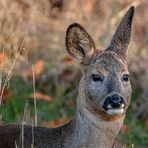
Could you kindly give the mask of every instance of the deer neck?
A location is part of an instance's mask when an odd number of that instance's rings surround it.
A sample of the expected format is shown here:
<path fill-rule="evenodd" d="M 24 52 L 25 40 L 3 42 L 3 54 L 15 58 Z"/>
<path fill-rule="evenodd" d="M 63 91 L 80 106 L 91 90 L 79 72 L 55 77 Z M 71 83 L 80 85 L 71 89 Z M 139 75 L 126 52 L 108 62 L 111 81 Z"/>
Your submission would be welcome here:
<path fill-rule="evenodd" d="M 111 148 L 114 142 L 114 140 L 120 129 L 123 123 L 124 117 L 119 119 L 120 120 L 112 121 L 105 121 L 101 120 L 98 116 L 96 116 L 84 107 L 82 107 L 78 109 L 77 110 L 76 116 L 72 122 L 73 131 L 74 133 L 73 137 L 74 137 L 72 141 L 78 146 L 83 147 L 102 148 Z"/>

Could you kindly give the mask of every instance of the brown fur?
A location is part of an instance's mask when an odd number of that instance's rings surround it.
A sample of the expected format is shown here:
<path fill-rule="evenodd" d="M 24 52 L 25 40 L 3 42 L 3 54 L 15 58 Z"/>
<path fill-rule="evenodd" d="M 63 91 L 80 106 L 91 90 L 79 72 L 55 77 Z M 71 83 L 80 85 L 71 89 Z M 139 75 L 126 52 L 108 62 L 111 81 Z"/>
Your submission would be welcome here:
<path fill-rule="evenodd" d="M 0 148 L 15 148 L 15 144 L 18 147 L 30 148 L 32 144 L 32 146 L 36 148 L 111 148 L 113 144 L 114 140 L 120 129 L 123 123 L 125 117 L 125 113 L 130 103 L 131 97 L 131 88 L 130 81 L 123 81 L 123 76 L 129 74 L 126 61 L 127 52 L 127 48 L 130 42 L 132 21 L 134 12 L 134 7 L 131 7 L 126 14 L 120 24 L 113 38 L 109 47 L 105 51 L 100 51 L 96 49 L 94 43 L 91 38 L 88 34 L 83 27 L 76 23 L 70 25 L 67 31 L 66 36 L 66 45 L 68 53 L 78 61 L 81 65 L 83 74 L 79 85 L 77 103 L 77 107 L 76 114 L 72 121 L 65 125 L 64 126 L 52 129 L 41 127 L 24 126 L 23 128 L 17 125 L 8 125 L 0 126 Z M 123 97 L 125 101 L 124 113 L 109 114 L 104 108 L 103 105 L 105 102 L 107 97 L 112 95 L 114 93 Z M 97 76 L 97 81 L 94 75 Z"/>

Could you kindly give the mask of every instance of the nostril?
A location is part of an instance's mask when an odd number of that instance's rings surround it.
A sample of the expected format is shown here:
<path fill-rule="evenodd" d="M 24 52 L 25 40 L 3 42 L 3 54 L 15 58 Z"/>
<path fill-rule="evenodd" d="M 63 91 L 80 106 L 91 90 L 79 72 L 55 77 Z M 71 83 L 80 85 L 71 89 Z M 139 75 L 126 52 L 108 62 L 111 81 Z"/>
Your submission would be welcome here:
<path fill-rule="evenodd" d="M 110 97 L 109 98 L 112 104 L 113 103 L 120 103 L 122 101 L 122 97 L 118 95 L 114 95 Z"/>

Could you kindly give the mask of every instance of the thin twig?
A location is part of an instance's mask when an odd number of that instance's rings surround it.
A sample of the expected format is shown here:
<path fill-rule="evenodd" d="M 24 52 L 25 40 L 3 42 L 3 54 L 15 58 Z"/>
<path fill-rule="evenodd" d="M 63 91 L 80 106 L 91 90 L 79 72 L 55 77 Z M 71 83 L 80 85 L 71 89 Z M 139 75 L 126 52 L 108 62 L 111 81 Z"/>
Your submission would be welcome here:
<path fill-rule="evenodd" d="M 26 117 L 27 111 L 29 105 L 28 100 L 25 105 L 24 111 L 23 118 L 21 126 L 21 144 L 22 148 L 24 148 L 24 128 L 25 122 L 24 122 Z"/>
<path fill-rule="evenodd" d="M 34 129 L 33 120 L 32 122 L 32 139 L 31 148 L 34 148 Z"/>
<path fill-rule="evenodd" d="M 8 36 L 3 45 L 2 50 L 2 60 L 0 61 L 2 61 L 0 65 L 0 94 L 1 92 L 0 99 L 0 105 L 1 107 L 1 103 L 3 92 L 2 93 L 3 90 L 2 84 L 3 76 L 3 63 L 5 51 L 4 53 L 5 49 L 5 47 L 10 38 L 12 37 L 13 32 L 14 31 L 10 32 Z M 22 20 L 22 18 L 21 18 L 16 25 L 17 27 L 19 25 Z"/>
<path fill-rule="evenodd" d="M 4 82 L 4 84 L 1 90 L 0 99 L 0 107 L 1 105 L 2 99 L 4 91 L 5 88 L 11 77 L 12 71 L 20 54 L 23 48 L 24 43 L 28 32 L 28 30 L 27 30 L 24 37 L 22 42 L 21 45 L 20 49 L 15 58 L 10 69 Z"/>
<path fill-rule="evenodd" d="M 36 93 L 35 84 L 35 70 L 33 65 L 32 65 L 33 79 L 33 84 L 34 98 L 34 104 L 35 118 L 35 126 L 37 126 L 37 109 L 36 102 L 36 98 L 35 91 Z"/>

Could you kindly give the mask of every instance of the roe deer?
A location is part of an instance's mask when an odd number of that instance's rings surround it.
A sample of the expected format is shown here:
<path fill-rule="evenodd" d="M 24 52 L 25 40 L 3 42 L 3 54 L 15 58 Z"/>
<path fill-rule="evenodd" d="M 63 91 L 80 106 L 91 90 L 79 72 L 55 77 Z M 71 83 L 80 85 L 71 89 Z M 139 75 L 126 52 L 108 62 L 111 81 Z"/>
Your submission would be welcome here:
<path fill-rule="evenodd" d="M 66 37 L 66 45 L 68 53 L 80 63 L 82 68 L 82 77 L 79 84 L 77 102 L 76 116 L 67 124 L 63 126 L 56 128 L 51 129 L 43 127 L 34 127 L 27 125 L 23 126 L 15 125 L 6 125 L 0 126 L 0 148 L 10 148 L 19 147 L 28 148 L 32 147 L 39 148 L 110 148 L 113 146 L 114 140 L 120 129 L 123 123 L 125 116 L 126 111 L 130 103 L 131 97 L 131 87 L 127 65 L 127 49 L 130 42 L 131 37 L 131 33 L 132 23 L 134 12 L 134 6 L 132 6 L 127 12 L 124 17 L 117 29 L 109 46 L 106 50 L 100 51 L 96 49 L 93 41 L 89 35 L 82 26 L 76 23 L 71 24 L 67 30 Z"/>

